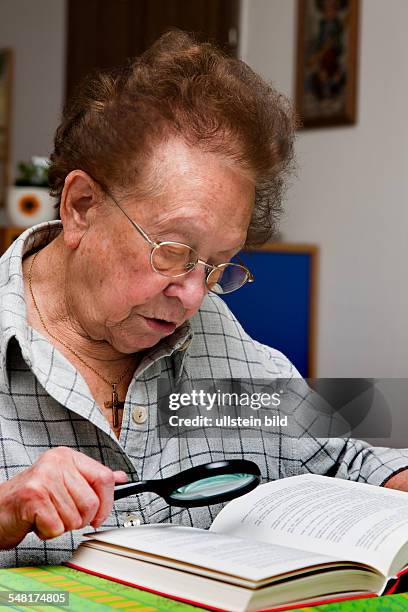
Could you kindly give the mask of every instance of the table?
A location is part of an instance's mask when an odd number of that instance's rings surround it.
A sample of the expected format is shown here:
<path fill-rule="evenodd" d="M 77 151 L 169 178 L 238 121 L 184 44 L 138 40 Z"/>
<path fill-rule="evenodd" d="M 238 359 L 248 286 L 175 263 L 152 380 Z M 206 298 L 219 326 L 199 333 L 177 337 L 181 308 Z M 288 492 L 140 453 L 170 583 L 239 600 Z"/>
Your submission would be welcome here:
<path fill-rule="evenodd" d="M 100 612 L 110 610 L 126 610 L 126 612 L 198 612 L 201 608 L 179 602 L 151 593 L 123 585 L 63 566 L 39 566 L 8 569 L 0 569 L 0 591 L 8 590 L 45 591 L 68 591 L 70 598 L 69 607 L 51 605 L 43 606 L 32 605 L 28 607 L 14 605 L 10 607 L 0 606 L 4 610 L 39 611 L 51 612 L 64 609 L 70 612 Z M 372 598 L 297 609 L 306 612 L 402 612 L 408 610 L 408 593 L 378 598 Z"/>

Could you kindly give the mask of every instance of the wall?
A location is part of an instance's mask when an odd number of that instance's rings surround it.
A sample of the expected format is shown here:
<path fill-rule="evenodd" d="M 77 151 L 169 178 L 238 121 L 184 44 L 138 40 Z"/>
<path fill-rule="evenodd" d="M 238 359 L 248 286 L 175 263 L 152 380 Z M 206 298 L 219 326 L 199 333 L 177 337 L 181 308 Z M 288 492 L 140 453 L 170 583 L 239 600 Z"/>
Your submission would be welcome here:
<path fill-rule="evenodd" d="M 318 315 L 318 375 L 324 377 L 405 377 L 408 372 L 408 283 L 406 269 L 408 258 L 408 124 L 406 110 L 408 96 L 406 28 L 408 21 L 408 2 L 404 0 L 363 0 L 361 14 L 359 89 L 359 117 L 357 126 L 306 131 L 299 133 L 297 148 L 299 167 L 298 176 L 288 193 L 285 218 L 282 227 L 285 240 L 317 243 L 321 249 L 319 310 Z M 241 54 L 245 60 L 278 88 L 291 96 L 294 82 L 296 0 L 243 0 Z"/>
<path fill-rule="evenodd" d="M 14 49 L 15 65 L 12 142 L 13 171 L 18 160 L 28 159 L 33 155 L 41 155 L 48 156 L 51 150 L 53 134 L 58 123 L 63 103 L 65 36 L 65 0 L 0 0 L 0 47 L 10 46 Z"/>

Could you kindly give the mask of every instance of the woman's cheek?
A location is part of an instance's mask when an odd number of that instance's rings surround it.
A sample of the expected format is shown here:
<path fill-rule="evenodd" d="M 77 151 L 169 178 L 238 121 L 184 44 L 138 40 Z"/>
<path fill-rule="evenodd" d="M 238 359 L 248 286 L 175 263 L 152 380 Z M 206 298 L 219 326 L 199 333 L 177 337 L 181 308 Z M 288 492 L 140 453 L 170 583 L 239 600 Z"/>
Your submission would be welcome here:
<path fill-rule="evenodd" d="M 147 277 L 141 277 L 134 283 L 128 282 L 123 294 L 126 295 L 126 304 L 131 309 L 147 304 L 156 302 L 157 298 L 162 294 L 163 290 L 167 285 L 166 281 L 159 280 L 150 278 L 146 276 Z"/>

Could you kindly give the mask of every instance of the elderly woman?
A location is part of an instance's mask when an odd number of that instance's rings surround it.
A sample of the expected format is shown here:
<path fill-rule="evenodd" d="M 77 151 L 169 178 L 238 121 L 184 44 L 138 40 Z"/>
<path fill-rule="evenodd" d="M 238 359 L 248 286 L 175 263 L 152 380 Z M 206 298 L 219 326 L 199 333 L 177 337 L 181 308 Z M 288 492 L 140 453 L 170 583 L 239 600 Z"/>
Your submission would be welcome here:
<path fill-rule="evenodd" d="M 238 289 L 250 278 L 250 271 L 233 259 L 243 246 L 264 242 L 272 234 L 286 170 L 290 167 L 294 125 L 285 101 L 243 63 L 224 56 L 208 44 L 197 44 L 182 33 L 169 33 L 118 75 L 97 77 L 79 94 L 57 131 L 50 173 L 51 187 L 60 200 L 60 220 L 30 228 L 10 247 L 1 260 L 1 414 L 0 554 L 3 566 L 58 562 L 68 559 L 88 526 L 123 526 L 136 517 L 145 522 L 169 521 L 208 527 L 218 507 L 170 510 L 160 497 L 147 493 L 113 502 L 114 484 L 137 479 L 161 478 L 205 461 L 242 457 L 255 460 L 266 480 L 309 471 L 370 482 L 405 487 L 406 455 L 389 449 L 374 449 L 356 440 L 304 438 L 293 444 L 289 436 L 261 430 L 256 438 L 208 439 L 205 435 L 192 439 L 160 438 L 157 417 L 157 382 L 159 378 L 271 378 L 296 376 L 296 371 L 282 354 L 249 338 L 218 295 Z"/>

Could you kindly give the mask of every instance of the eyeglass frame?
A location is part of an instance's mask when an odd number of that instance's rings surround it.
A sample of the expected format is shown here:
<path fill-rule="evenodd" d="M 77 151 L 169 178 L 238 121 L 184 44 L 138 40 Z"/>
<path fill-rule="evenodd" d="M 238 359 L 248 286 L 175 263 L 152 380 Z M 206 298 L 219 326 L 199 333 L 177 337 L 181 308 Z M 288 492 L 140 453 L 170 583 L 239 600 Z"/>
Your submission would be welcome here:
<path fill-rule="evenodd" d="M 109 190 L 102 188 L 102 189 L 106 194 L 116 205 L 122 212 L 138 232 L 151 247 L 150 256 L 150 264 L 153 271 L 166 278 L 177 278 L 186 275 L 195 269 L 199 263 L 209 270 L 206 274 L 205 279 L 205 284 L 208 290 L 217 295 L 222 295 L 235 292 L 246 284 L 254 282 L 254 276 L 248 268 L 242 263 L 237 264 L 233 262 L 227 262 L 219 264 L 215 266 L 198 258 L 198 254 L 196 250 L 187 244 L 175 241 L 170 241 L 156 242 L 152 240 L 139 224 L 138 224 L 129 216 Z M 163 245 L 180 245 L 187 248 L 197 254 L 197 260 L 193 267 L 177 275 L 166 275 L 156 269 L 153 263 L 153 258 L 154 250 Z M 207 280 L 212 272 L 226 266 L 233 266 L 243 268 L 247 275 L 247 280 L 235 289 L 220 294 L 209 288 Z"/>

